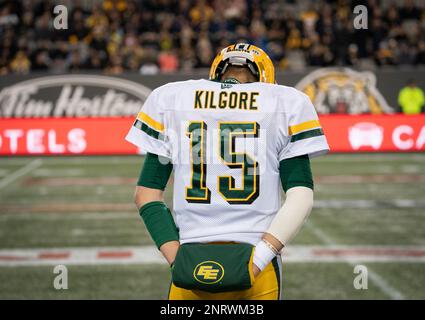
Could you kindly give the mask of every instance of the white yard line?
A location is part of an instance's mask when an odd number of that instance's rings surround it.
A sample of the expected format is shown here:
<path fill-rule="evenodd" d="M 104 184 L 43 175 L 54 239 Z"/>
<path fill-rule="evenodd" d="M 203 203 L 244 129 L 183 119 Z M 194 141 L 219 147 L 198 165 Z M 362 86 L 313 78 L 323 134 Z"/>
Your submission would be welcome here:
<path fill-rule="evenodd" d="M 329 208 L 344 209 L 348 208 L 365 209 L 388 208 L 425 208 L 425 200 L 402 199 L 386 200 L 379 201 L 375 200 L 357 199 L 355 200 L 314 200 L 314 208 Z"/>
<path fill-rule="evenodd" d="M 379 288 L 388 296 L 392 299 L 397 300 L 401 300 L 405 299 L 404 295 L 398 290 L 392 286 L 383 278 L 369 267 L 367 267 L 368 271 L 368 275 L 373 283 Z M 329 246 L 337 246 L 336 242 L 335 242 L 322 230 L 316 226 L 310 221 L 306 222 L 306 227 L 310 229 L 323 243 Z M 342 257 L 342 260 L 353 267 L 361 263 L 361 261 L 356 257 Z"/>
<path fill-rule="evenodd" d="M 44 163 L 47 167 L 51 167 L 62 166 L 80 166 L 80 165 L 84 166 L 111 165 L 142 165 L 142 156 L 105 156 L 99 157 L 93 156 L 71 157 L 73 156 L 68 157 L 64 156 L 60 157 L 51 156 L 53 157 L 43 157 Z M 0 159 L 0 167 L 8 167 L 20 165 L 24 165 L 28 162 L 28 158 L 20 158 L 18 157 L 8 158 L 5 157 Z"/>
<path fill-rule="evenodd" d="M 322 158 L 312 159 L 313 163 L 323 164 L 336 162 L 339 163 L 346 161 L 352 163 L 352 162 L 369 163 L 373 162 L 380 163 L 387 160 L 388 162 L 408 159 L 409 161 L 416 162 L 425 163 L 425 154 L 417 153 L 409 154 L 371 154 L 367 155 L 363 154 L 332 154 Z M 128 156 L 91 156 L 83 157 L 85 156 L 56 157 L 46 158 L 47 164 L 57 165 L 70 164 L 97 164 L 95 165 L 104 164 L 106 165 L 111 164 L 121 165 L 122 164 L 138 164 L 141 160 L 142 156 L 138 155 L 132 155 Z M 0 159 L 0 166 L 6 166 L 20 164 L 25 164 L 27 160 L 24 158 L 15 157 L 17 158 L 6 158 Z"/>
<path fill-rule="evenodd" d="M 138 215 L 136 208 L 133 212 L 124 212 L 120 211 L 114 212 L 82 212 L 66 214 L 53 212 L 49 213 L 44 212 L 30 213 L 10 213 L 0 214 L 0 221 L 17 220 L 25 220 L 29 219 L 38 220 L 56 221 L 71 220 L 111 220 L 134 219 L 141 219 Z"/>
<path fill-rule="evenodd" d="M 0 182 L 0 189 L 1 189 L 23 176 L 27 174 L 36 168 L 40 167 L 42 165 L 43 161 L 40 159 L 35 159 L 30 162 L 24 166 L 1 179 Z"/>
<path fill-rule="evenodd" d="M 327 156 L 311 160 L 314 163 L 331 163 L 335 162 L 340 163 L 344 161 L 351 162 L 368 162 L 366 163 L 375 162 L 387 162 L 407 159 L 410 161 L 421 162 L 425 162 L 425 154 L 420 153 L 412 154 L 403 153 L 399 154 L 387 154 L 382 154 L 331 154 Z"/>
<path fill-rule="evenodd" d="M 71 265 L 138 264 L 142 265 L 149 264 L 167 264 L 154 245 L 149 246 L 113 247 L 76 247 L 44 249 L 40 248 L 32 249 L 6 249 L 0 250 L 0 267 L 29 266 L 54 265 L 60 264 Z M 357 264 L 361 262 L 375 262 L 386 263 L 390 262 L 407 263 L 425 263 L 425 246 L 342 246 L 326 245 L 316 246 L 302 245 L 300 246 L 292 246 L 284 250 L 282 259 L 284 263 L 343 263 Z M 383 291 L 387 292 L 390 297 L 399 299 L 403 296 L 392 288 L 374 272 L 373 280 Z"/>
<path fill-rule="evenodd" d="M 48 157 L 44 158 L 46 166 L 69 165 L 105 165 L 136 164 L 141 163 L 141 156 L 134 155 L 136 156 L 103 156 L 99 157 L 95 156 L 75 156 L 77 157 L 70 156 Z M 17 157 L 15 158 L 6 158 L 0 159 L 0 166 L 11 166 L 22 165 L 27 162 L 27 158 L 21 158 Z"/>
<path fill-rule="evenodd" d="M 380 201 L 361 199 L 356 200 L 315 200 L 314 208 L 319 209 L 345 209 L 349 208 L 354 209 L 406 209 L 425 208 L 425 200 L 405 199 L 384 200 Z M 33 218 L 38 219 L 48 219 L 55 220 L 68 218 L 64 213 L 69 211 L 60 210 L 58 213 L 51 210 L 43 211 L 45 209 L 37 209 L 37 204 L 32 207 L 28 207 L 29 203 L 27 199 L 17 199 L 13 205 L 8 205 L 10 212 L 0 215 L 0 220 Z M 85 219 L 96 220 L 129 218 L 134 211 L 128 202 L 129 207 L 124 210 L 120 207 L 114 211 L 114 206 L 118 203 L 111 203 L 105 204 L 103 201 L 102 205 L 111 205 L 107 212 L 100 212 L 95 209 L 91 212 L 88 208 L 97 203 L 87 203 L 87 209 L 81 208 L 77 208 L 85 211 L 77 211 L 71 206 L 69 210 L 73 214 L 68 217 L 74 219 Z M 340 210 L 337 214 L 350 214 L 350 211 Z M 127 193 L 127 192 L 117 188 L 116 194 Z M 70 202 L 62 202 L 61 205 L 73 204 Z M 43 189 L 39 189 L 40 194 L 42 194 Z M 126 205 L 126 203 L 119 203 L 122 205 Z M 59 205 L 57 202 L 52 205 Z"/>

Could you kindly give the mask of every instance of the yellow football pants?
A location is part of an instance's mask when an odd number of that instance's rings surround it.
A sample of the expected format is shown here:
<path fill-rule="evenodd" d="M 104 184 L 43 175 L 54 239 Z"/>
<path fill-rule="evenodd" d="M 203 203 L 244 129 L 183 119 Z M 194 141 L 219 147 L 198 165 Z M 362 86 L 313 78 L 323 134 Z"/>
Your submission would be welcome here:
<path fill-rule="evenodd" d="M 246 290 L 220 293 L 213 293 L 196 290 L 189 290 L 177 287 L 172 282 L 168 297 L 169 300 L 277 300 L 281 299 L 281 262 L 280 257 L 276 257 L 256 278 L 252 287 Z"/>

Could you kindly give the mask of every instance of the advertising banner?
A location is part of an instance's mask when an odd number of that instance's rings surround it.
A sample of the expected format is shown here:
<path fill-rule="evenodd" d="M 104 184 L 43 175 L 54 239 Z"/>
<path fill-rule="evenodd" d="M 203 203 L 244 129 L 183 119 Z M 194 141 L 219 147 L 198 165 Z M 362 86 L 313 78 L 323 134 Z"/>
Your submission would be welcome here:
<path fill-rule="evenodd" d="M 322 125 L 329 144 L 333 152 L 425 152 L 425 115 L 408 116 L 400 114 L 394 115 L 324 115 L 319 118 Z"/>
<path fill-rule="evenodd" d="M 91 74 L 68 74 L 64 75 L 49 75 L 28 79 L 2 87 L 0 91 L 0 118 L 34 118 L 57 117 L 77 118 L 82 117 L 119 117 L 132 116 L 137 113 L 150 93 L 151 89 L 135 81 L 120 78 Z"/>
<path fill-rule="evenodd" d="M 100 118 L 74 118 L 10 119 L 0 119 L 0 155 L 105 155 L 136 154 L 143 151 L 138 149 L 124 139 L 134 119 L 133 117 L 104 117 Z M 425 152 L 425 115 L 409 116 L 396 114 L 392 115 L 323 115 L 319 117 L 332 152 Z"/>
<path fill-rule="evenodd" d="M 137 148 L 126 141 L 124 139 L 134 120 L 134 117 L 117 118 L 109 117 L 107 118 L 73 118 L 21 119 L 0 119 L 0 155 L 92 155 L 137 154 Z"/>

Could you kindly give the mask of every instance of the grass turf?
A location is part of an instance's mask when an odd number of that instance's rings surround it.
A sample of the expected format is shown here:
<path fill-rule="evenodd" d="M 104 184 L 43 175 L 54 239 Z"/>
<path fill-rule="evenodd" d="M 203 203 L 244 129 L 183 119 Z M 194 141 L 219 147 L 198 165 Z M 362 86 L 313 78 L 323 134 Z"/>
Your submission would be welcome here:
<path fill-rule="evenodd" d="M 42 158 L 42 165 L 10 183 L 0 191 L 0 249 L 147 245 L 152 243 L 132 203 L 132 196 L 136 179 L 143 161 L 141 157 L 72 157 L 68 158 Z M 424 222 L 423 216 L 425 209 L 421 205 L 405 208 L 394 207 L 390 202 L 396 199 L 419 201 L 423 199 L 425 184 L 419 177 L 425 173 L 425 156 L 421 154 L 391 154 L 375 155 L 361 154 L 357 155 L 331 155 L 313 160 L 313 173 L 319 182 L 321 177 L 337 176 L 343 179 L 316 183 L 316 199 L 321 201 L 334 200 L 352 201 L 369 200 L 378 201 L 375 207 L 364 208 L 358 207 L 339 208 L 323 207 L 314 209 L 310 219 L 311 227 L 302 229 L 293 243 L 299 245 L 327 245 L 319 234 L 325 234 L 334 244 L 355 245 L 425 245 Z M 28 298 L 39 299 L 165 299 L 169 283 L 169 271 L 165 265 L 96 265 L 92 266 L 69 266 L 69 290 L 58 291 L 53 288 L 53 267 L 0 267 L 0 299 Z M 333 263 L 306 263 L 284 264 L 284 299 L 389 299 L 390 294 L 370 280 L 368 290 L 355 290 L 353 286 L 353 266 L 343 262 Z M 425 283 L 425 263 L 412 263 L 387 262 L 366 264 L 390 285 L 402 293 L 406 299 L 425 299 L 423 287 Z M 0 163 L 0 180 L 5 178 L 23 166 L 31 162 L 34 158 L 1 158 Z M 378 175 L 390 178 L 387 182 L 368 181 L 368 176 Z M 390 181 L 393 175 L 400 175 L 405 178 L 404 182 Z M 166 202 L 171 205 L 172 193 L 170 186 L 166 193 Z M 357 183 L 347 180 L 352 176 L 361 176 L 363 180 Z"/>

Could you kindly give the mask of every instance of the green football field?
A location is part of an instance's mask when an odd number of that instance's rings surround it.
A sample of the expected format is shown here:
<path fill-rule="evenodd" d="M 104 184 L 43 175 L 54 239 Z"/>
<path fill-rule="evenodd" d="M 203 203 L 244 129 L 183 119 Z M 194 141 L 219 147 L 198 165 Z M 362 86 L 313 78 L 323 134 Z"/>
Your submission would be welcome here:
<path fill-rule="evenodd" d="M 170 278 L 168 267 L 157 254 L 133 204 L 134 185 L 144 158 L 134 156 L 130 157 L 98 157 L 0 158 L 0 299 L 166 299 Z M 283 259 L 283 285 L 284 299 L 425 299 L 425 154 L 369 154 L 347 155 L 327 155 L 312 161 L 315 184 L 315 207 L 307 223 L 289 247 Z M 64 264 L 68 270 L 68 290 L 54 289 L 54 266 Z M 366 268 L 367 289 L 356 289 L 353 284 L 357 275 L 354 270 L 359 264 Z M 166 200 L 171 207 L 172 193 L 170 185 L 166 194 Z"/>

